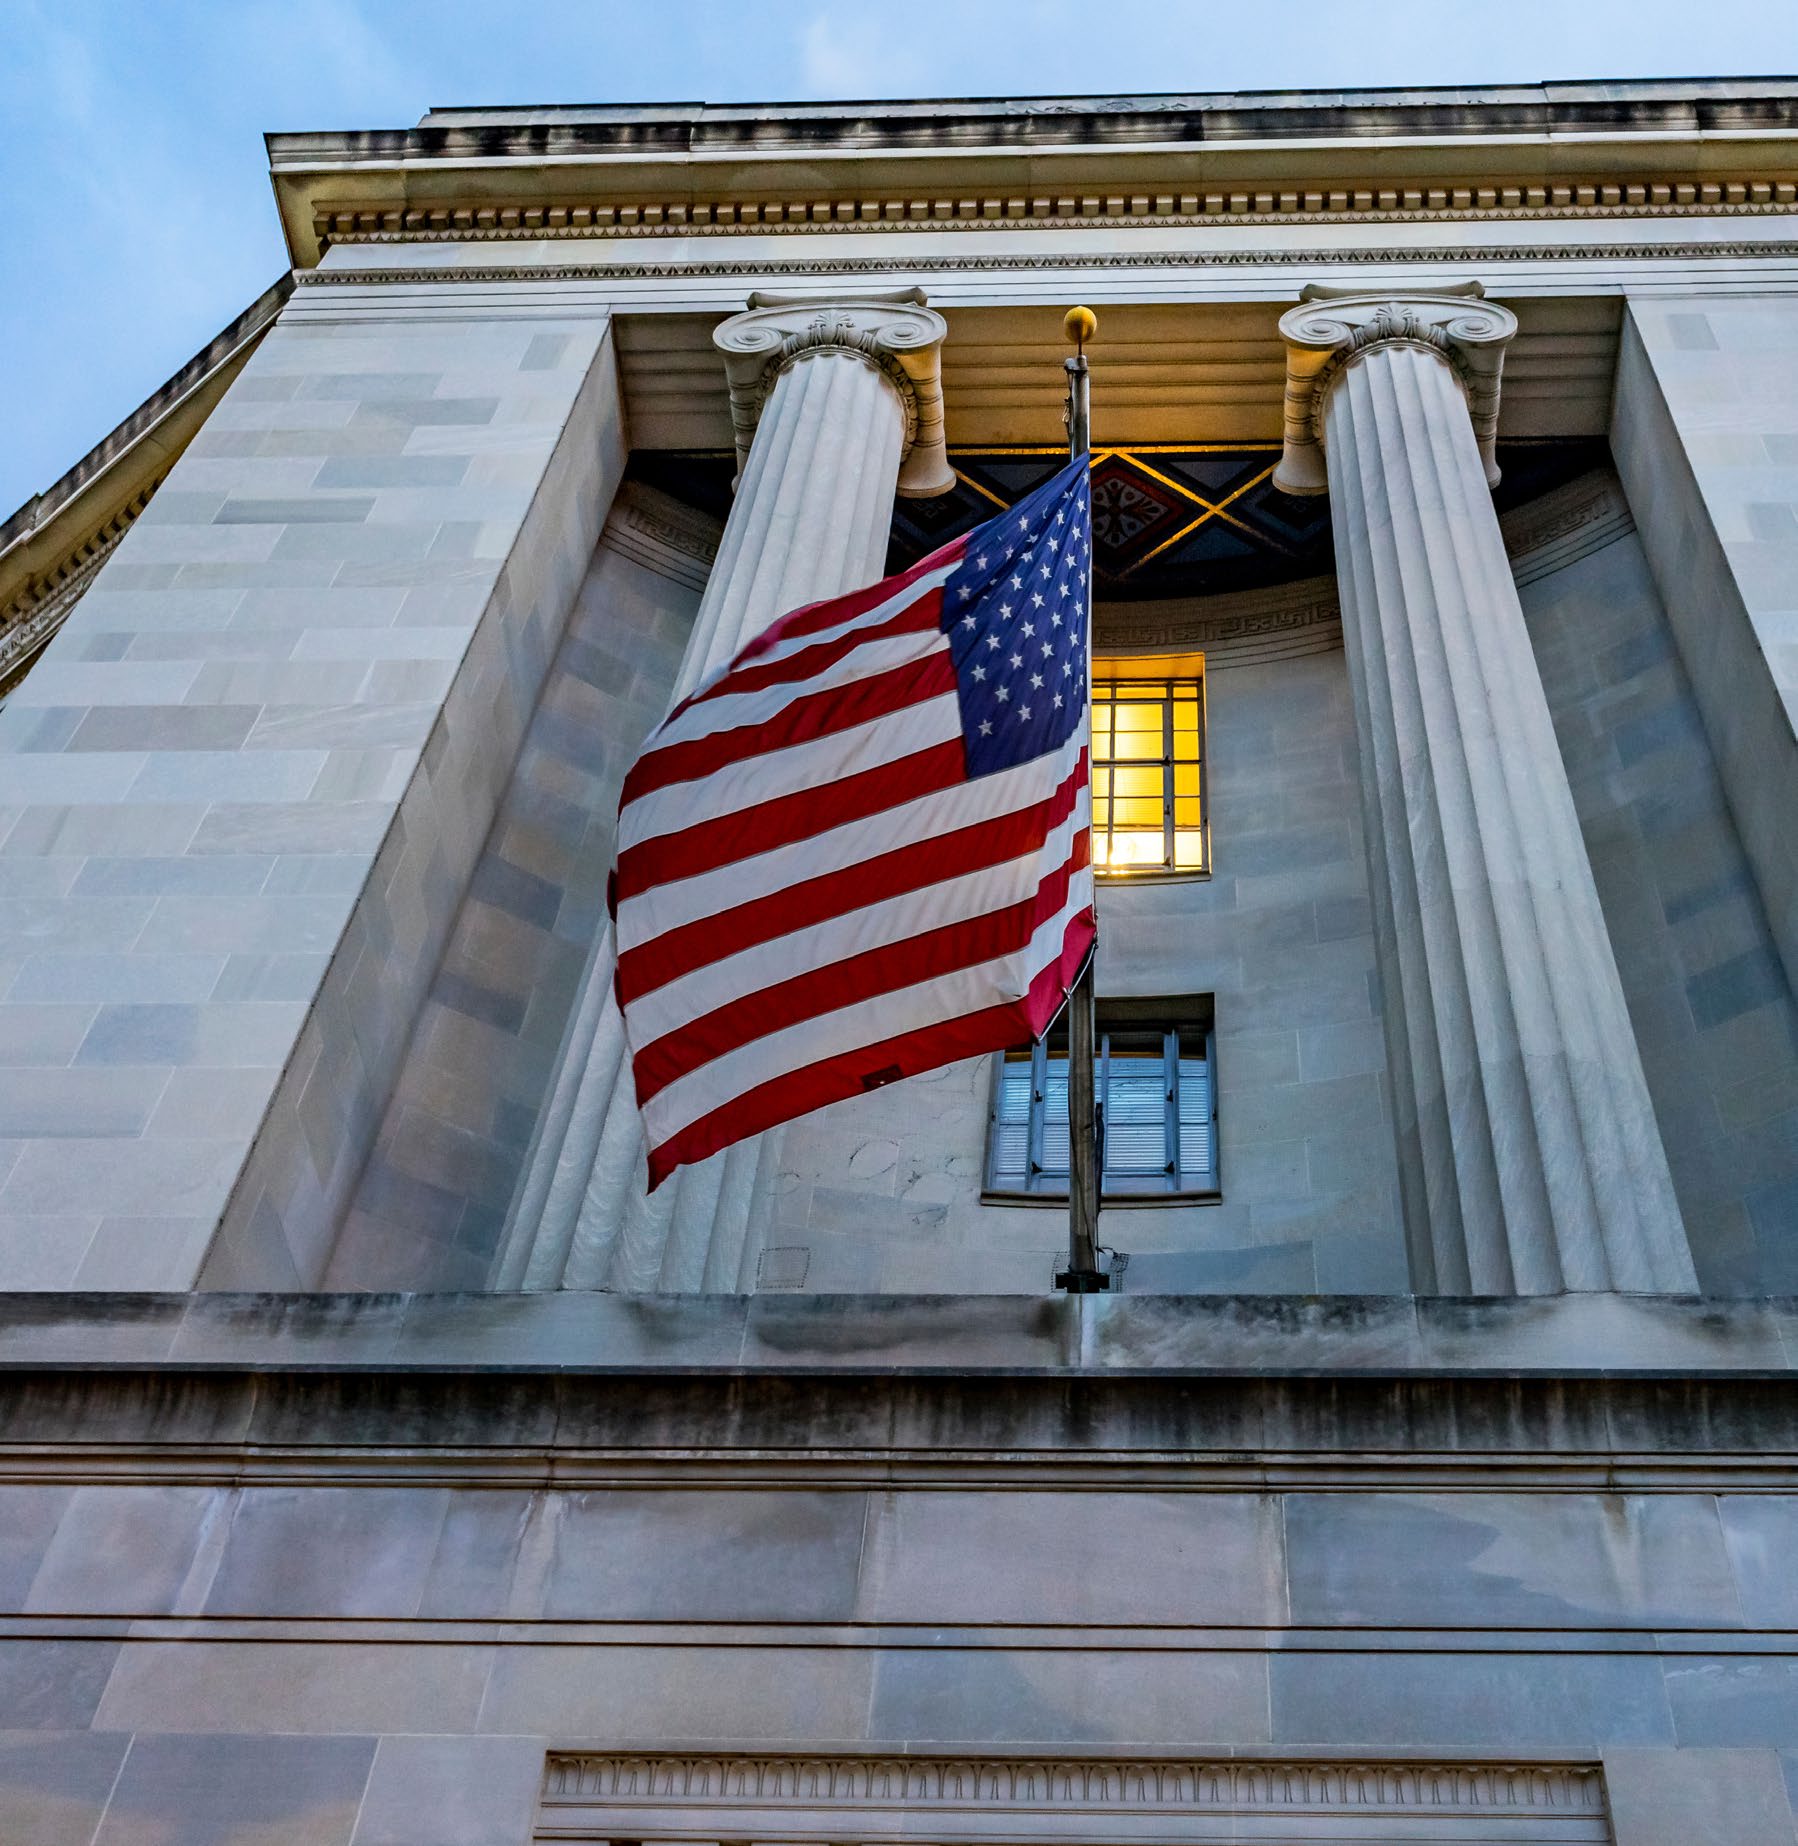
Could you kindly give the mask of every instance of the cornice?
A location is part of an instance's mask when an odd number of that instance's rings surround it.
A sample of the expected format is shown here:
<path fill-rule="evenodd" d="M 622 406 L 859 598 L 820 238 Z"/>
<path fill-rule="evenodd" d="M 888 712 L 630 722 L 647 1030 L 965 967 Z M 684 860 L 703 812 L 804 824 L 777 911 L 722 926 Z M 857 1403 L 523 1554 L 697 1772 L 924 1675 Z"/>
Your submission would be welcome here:
<path fill-rule="evenodd" d="M 1250 213 L 1728 205 L 1791 202 L 1798 177 L 1798 82 L 1740 78 L 1656 84 L 1616 83 L 1406 91 L 736 105 L 688 104 L 434 112 L 412 129 L 269 136 L 271 172 L 295 263 L 316 263 L 323 243 L 363 230 L 517 227 L 529 231 L 592 228 L 924 218 L 981 222 L 1051 218 L 1118 219 Z"/>
<path fill-rule="evenodd" d="M 1094 228 L 1189 228 L 1216 224 L 1419 223 L 1786 215 L 1798 210 L 1798 180 L 1784 173 L 1727 180 L 1640 181 L 1585 185 L 1455 185 L 1411 188 L 1249 189 L 1187 194 L 1131 193 L 1014 197 L 923 196 L 690 201 L 677 198 L 601 204 L 565 200 L 538 205 L 394 205 L 322 204 L 309 224 L 317 253 L 338 244 L 579 238 L 597 235 L 634 238 L 823 234 L 907 226 L 942 231 Z"/>

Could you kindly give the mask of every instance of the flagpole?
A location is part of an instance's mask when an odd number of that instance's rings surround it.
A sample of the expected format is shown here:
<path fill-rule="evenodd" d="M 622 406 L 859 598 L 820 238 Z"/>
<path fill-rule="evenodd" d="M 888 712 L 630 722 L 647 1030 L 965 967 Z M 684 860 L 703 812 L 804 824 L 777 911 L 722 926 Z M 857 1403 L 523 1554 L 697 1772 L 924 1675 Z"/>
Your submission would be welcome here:
<path fill-rule="evenodd" d="M 1056 1276 L 1057 1287 L 1074 1294 L 1108 1291 L 1111 1279 L 1098 1266 L 1097 1232 L 1102 1148 L 1094 1088 L 1094 1072 L 1097 1041 L 1094 976 L 1097 939 L 1068 999 L 1070 1166 L 1069 1268 Z M 1070 309 L 1063 324 L 1077 351 L 1063 363 L 1068 378 L 1067 419 L 1070 459 L 1090 454 L 1090 377 L 1083 344 L 1096 332 L 1096 318 L 1088 308 Z M 1083 618 L 1086 622 L 1086 718 L 1089 772 L 1091 767 L 1092 655 L 1091 566 Z"/>

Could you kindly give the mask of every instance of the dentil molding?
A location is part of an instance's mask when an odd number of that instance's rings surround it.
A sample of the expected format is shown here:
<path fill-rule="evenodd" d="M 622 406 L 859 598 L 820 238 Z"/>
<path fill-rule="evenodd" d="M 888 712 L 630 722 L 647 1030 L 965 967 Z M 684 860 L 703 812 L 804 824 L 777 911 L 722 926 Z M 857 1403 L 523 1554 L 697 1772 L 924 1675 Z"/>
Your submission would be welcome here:
<path fill-rule="evenodd" d="M 948 490 L 955 478 L 946 453 L 939 352 L 948 327 L 942 316 L 926 306 L 924 292 L 916 287 L 887 293 L 832 299 L 753 293 L 748 310 L 729 319 L 714 331 L 713 342 L 725 359 L 739 472 L 745 465 L 761 413 L 778 380 L 796 366 L 822 357 L 845 355 L 873 367 L 893 386 L 904 407 L 906 424 L 897 492 L 907 497 L 933 497 Z"/>
<path fill-rule="evenodd" d="M 844 232 L 906 225 L 943 230 L 1031 229 L 1126 225 L 1152 228 L 1211 224 L 1422 223 L 1789 213 L 1798 202 L 1798 181 L 1783 171 L 1721 179 L 1709 176 L 1619 178 L 1600 183 L 1489 183 L 1471 179 L 1428 186 L 1312 188 L 1244 187 L 1189 193 L 1129 189 L 1096 193 L 1022 196 L 909 195 L 745 200 L 646 199 L 613 203 L 399 206 L 325 205 L 310 221 L 319 246 L 380 241 L 549 239 L 599 234 L 641 238 Z"/>
<path fill-rule="evenodd" d="M 1500 476 L 1495 454 L 1503 357 L 1519 323 L 1512 311 L 1483 299 L 1483 285 L 1474 280 L 1435 290 L 1377 292 L 1314 284 L 1302 290 L 1301 305 L 1283 315 L 1278 326 L 1288 352 L 1283 414 L 1284 452 L 1274 475 L 1274 486 L 1293 495 L 1318 495 L 1327 491 L 1323 419 L 1331 390 L 1347 368 L 1372 350 L 1398 345 L 1424 349 L 1446 362 L 1460 380 L 1489 486 L 1496 486 Z"/>

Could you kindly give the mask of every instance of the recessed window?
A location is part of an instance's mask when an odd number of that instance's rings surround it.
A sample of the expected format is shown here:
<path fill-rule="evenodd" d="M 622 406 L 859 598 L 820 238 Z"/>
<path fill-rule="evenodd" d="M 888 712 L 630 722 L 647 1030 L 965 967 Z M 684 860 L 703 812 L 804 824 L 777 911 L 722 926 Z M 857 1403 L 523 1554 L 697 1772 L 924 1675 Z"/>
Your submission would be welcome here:
<path fill-rule="evenodd" d="M 1107 1200 L 1217 1194 L 1218 1188 L 1213 1038 L 1207 1005 L 1162 1002 L 1101 1002 L 1094 1084 L 1105 1136 L 1101 1191 Z M 1069 1182 L 1068 1057 L 1064 1022 L 1034 1044 L 1003 1053 L 996 1068 L 989 1136 L 987 1187 L 990 1193 L 1065 1198 Z"/>
<path fill-rule="evenodd" d="M 1200 670 L 1164 677 L 1127 677 L 1124 663 L 1097 661 L 1092 689 L 1094 866 L 1098 874 L 1109 877 L 1202 873 L 1208 869 L 1203 777 L 1203 678 Z"/>

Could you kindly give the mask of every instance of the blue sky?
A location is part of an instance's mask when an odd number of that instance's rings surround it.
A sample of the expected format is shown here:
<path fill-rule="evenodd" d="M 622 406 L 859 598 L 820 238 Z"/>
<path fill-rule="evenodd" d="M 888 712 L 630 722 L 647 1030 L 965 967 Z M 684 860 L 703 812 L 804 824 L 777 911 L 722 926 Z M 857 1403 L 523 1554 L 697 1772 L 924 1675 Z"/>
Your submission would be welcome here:
<path fill-rule="evenodd" d="M 0 248 L 0 517 L 56 478 L 263 288 L 284 265 L 260 138 L 263 131 L 406 125 L 434 104 L 786 99 L 1496 83 L 1539 79 L 1798 72 L 1798 4 L 1784 0 L 1425 0 L 1379 5 L 1166 0 L 914 0 L 884 8 L 845 0 L 89 0 L 0 0 L 0 188 L 9 216 Z"/>

